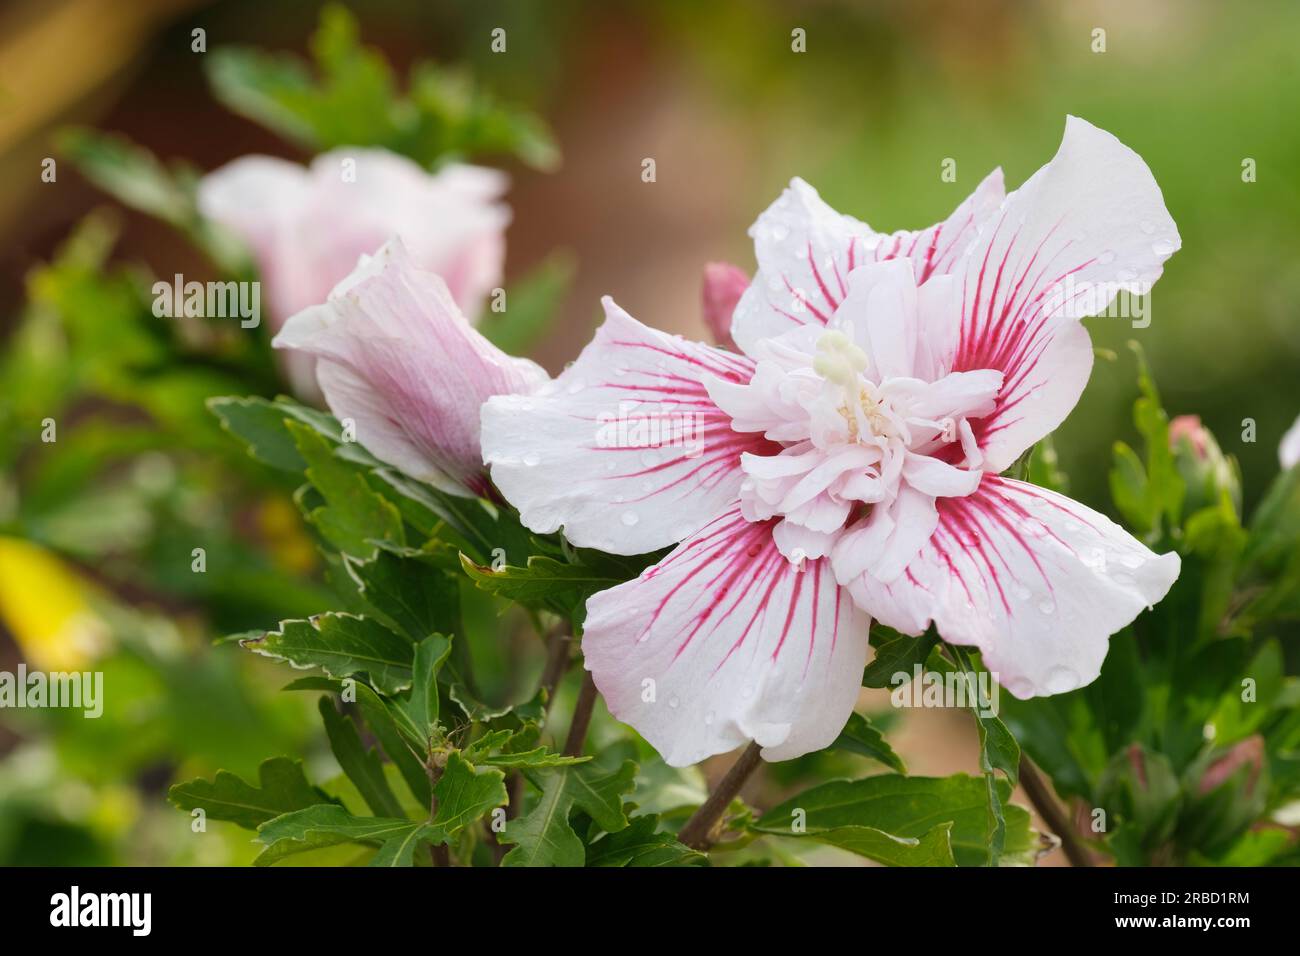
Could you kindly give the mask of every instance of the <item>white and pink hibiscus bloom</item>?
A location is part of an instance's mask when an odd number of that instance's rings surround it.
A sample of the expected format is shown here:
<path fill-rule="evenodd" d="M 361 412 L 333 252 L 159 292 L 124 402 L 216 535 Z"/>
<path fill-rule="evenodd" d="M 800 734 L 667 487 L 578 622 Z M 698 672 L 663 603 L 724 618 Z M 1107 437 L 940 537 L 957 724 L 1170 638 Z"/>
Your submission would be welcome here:
<path fill-rule="evenodd" d="M 490 291 L 501 283 L 510 210 L 501 200 L 508 178 L 498 170 L 451 164 L 432 174 L 408 158 L 380 149 L 337 149 L 317 156 L 308 168 L 273 156 L 244 156 L 203 177 L 197 190 L 200 212 L 239 236 L 250 247 L 267 295 L 270 331 L 276 332 L 290 316 L 324 301 L 331 289 L 354 269 L 360 256 L 374 254 L 391 236 L 401 236 L 415 264 L 442 277 L 461 312 L 473 322 Z M 296 393 L 314 396 L 311 358 L 298 354 L 288 363 L 287 372 Z"/>
<path fill-rule="evenodd" d="M 637 729 L 673 765 L 686 765 L 756 740 L 767 760 L 789 759 L 829 745 L 842 729 L 858 697 L 871 618 L 913 636 L 933 625 L 948 642 L 975 646 L 1009 692 L 1022 698 L 1065 692 L 1096 679 L 1112 634 L 1165 595 L 1180 570 L 1176 554 L 1155 555 L 1109 519 L 1061 495 L 1001 475 L 1025 450 L 1057 427 L 1076 403 L 1089 376 L 1093 350 L 1080 318 L 1106 306 L 1119 288 L 1145 293 L 1180 240 L 1151 173 L 1139 157 L 1106 132 L 1071 117 L 1056 157 L 1005 198 L 999 171 L 986 178 L 946 221 L 926 230 L 883 235 L 828 206 L 799 179 L 751 227 L 759 270 L 735 309 L 732 332 L 740 355 L 648 329 L 606 298 L 606 322 L 573 366 L 535 394 L 491 399 L 483 408 L 483 448 L 495 484 L 535 532 L 562 531 L 573 543 L 623 555 L 677 547 L 638 578 L 590 598 L 582 643 L 586 664 L 614 715 Z"/>
<path fill-rule="evenodd" d="M 356 267 L 323 301 L 290 317 L 273 341 L 273 346 L 310 357 L 325 401 L 338 420 L 353 425 L 356 440 L 381 460 L 450 494 L 485 497 L 490 490 L 479 442 L 481 405 L 493 395 L 532 391 L 549 379 L 543 368 L 526 359 L 511 357 L 494 346 L 469 324 L 442 277 L 418 267 L 401 239 L 393 238 L 373 256 L 362 256 Z"/>

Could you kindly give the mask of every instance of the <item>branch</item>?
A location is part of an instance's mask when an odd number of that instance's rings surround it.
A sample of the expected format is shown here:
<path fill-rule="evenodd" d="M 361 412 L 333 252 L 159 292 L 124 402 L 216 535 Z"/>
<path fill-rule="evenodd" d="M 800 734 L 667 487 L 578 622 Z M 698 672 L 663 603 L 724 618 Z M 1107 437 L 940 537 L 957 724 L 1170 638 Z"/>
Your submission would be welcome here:
<path fill-rule="evenodd" d="M 1083 844 L 1061 805 L 1057 801 L 1048 783 L 1027 756 L 1022 753 L 1019 769 L 1019 781 L 1030 801 L 1047 827 L 1061 840 L 1063 850 L 1071 865 L 1078 867 L 1090 867 L 1094 865 L 1091 855 Z"/>
<path fill-rule="evenodd" d="M 590 671 L 584 671 L 583 680 L 563 752 L 565 756 L 581 756 L 598 692 Z"/>
<path fill-rule="evenodd" d="M 717 840 L 723 815 L 742 787 L 761 762 L 761 746 L 752 741 L 719 783 L 716 788 L 682 828 L 678 835 L 680 842 L 693 849 L 707 851 Z"/>

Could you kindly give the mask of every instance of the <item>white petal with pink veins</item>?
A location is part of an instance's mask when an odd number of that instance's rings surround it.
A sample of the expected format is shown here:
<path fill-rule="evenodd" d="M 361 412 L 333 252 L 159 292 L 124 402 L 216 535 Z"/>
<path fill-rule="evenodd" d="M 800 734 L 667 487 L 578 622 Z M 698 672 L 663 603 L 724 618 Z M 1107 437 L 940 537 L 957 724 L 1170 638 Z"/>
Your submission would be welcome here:
<path fill-rule="evenodd" d="M 864 263 L 903 257 L 913 262 L 919 283 L 949 271 L 975 236 L 979 226 L 997 207 L 1003 196 L 1001 170 L 994 170 L 945 222 L 918 232 L 901 232 L 883 236 L 855 218 L 838 213 L 825 203 L 810 185 L 798 177 L 750 228 L 759 271 L 736 307 L 731 336 L 748 355 L 759 342 L 804 324 L 824 327 L 848 292 L 848 274 Z"/>
<path fill-rule="evenodd" d="M 776 450 L 760 435 L 734 432 L 729 417 L 716 406 L 701 381 L 704 376 L 744 383 L 754 373 L 751 360 L 710 346 L 685 341 L 642 325 L 607 298 L 605 322 L 575 363 L 552 383 L 532 395 L 508 396 L 488 402 L 482 410 L 484 458 L 499 489 L 520 511 L 524 525 L 542 534 L 561 528 L 572 543 L 620 554 L 646 553 L 682 540 L 736 503 L 741 482 L 740 457 L 743 452 Z"/>
<path fill-rule="evenodd" d="M 869 621 L 836 584 L 826 561 L 808 561 L 800 572 L 773 544 L 770 523 L 753 524 L 733 511 L 717 519 L 637 579 L 590 598 L 582 643 L 586 664 L 614 716 L 636 728 L 672 766 L 685 766 L 756 740 L 768 760 L 790 759 L 829 745 L 841 731 L 856 701 L 867 656 Z"/>
<path fill-rule="evenodd" d="M 1004 470 L 1029 446 L 1057 427 L 1077 402 L 1090 372 L 1092 357 L 1089 337 L 1076 320 L 1105 310 L 1120 289 L 1136 293 L 1148 291 L 1181 241 L 1152 174 L 1140 157 L 1110 134 L 1071 116 L 1057 155 L 1005 200 L 998 214 L 990 218 L 956 270 L 960 287 L 960 325 L 952 351 L 952 370 L 998 369 L 1006 376 L 996 411 L 972 426 L 992 472 Z"/>
<path fill-rule="evenodd" d="M 1011 693 L 1020 698 L 1062 693 L 1090 683 L 1099 674 L 1110 636 L 1131 622 L 1145 608 L 1163 599 L 1180 570 L 1177 554 L 1156 555 L 1106 517 L 1063 496 L 1016 480 L 986 476 L 974 496 L 938 500 L 938 529 L 899 578 L 887 583 L 862 574 L 848 584 L 856 602 L 885 624 L 906 633 L 919 634 L 932 619 L 941 637 L 955 644 L 978 646 L 988 667 Z"/>

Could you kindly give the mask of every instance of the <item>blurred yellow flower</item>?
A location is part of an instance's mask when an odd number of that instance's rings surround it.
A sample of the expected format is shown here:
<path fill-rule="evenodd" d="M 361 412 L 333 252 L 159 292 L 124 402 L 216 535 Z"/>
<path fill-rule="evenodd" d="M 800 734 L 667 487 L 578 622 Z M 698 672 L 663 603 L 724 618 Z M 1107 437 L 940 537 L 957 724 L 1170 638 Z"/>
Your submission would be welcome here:
<path fill-rule="evenodd" d="M 25 659 L 34 667 L 49 671 L 77 670 L 105 649 L 108 639 L 108 625 L 90 606 L 91 586 L 51 552 L 27 540 L 0 536 L 0 618 L 15 638 Z"/>

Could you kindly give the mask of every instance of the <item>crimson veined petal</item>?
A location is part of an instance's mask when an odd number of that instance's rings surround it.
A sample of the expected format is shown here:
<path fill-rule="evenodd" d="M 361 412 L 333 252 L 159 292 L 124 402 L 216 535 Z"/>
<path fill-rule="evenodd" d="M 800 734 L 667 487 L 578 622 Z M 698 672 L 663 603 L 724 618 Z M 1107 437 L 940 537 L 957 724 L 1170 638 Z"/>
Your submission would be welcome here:
<path fill-rule="evenodd" d="M 713 521 L 638 578 L 589 599 L 582 646 L 587 666 L 614 716 L 636 728 L 672 766 L 683 766 L 756 740 L 768 760 L 788 759 L 828 746 L 841 731 L 855 703 L 867 655 L 869 620 L 837 585 L 826 560 L 806 561 L 802 572 L 782 555 L 772 539 L 773 522 L 752 523 L 732 509 Z"/>
<path fill-rule="evenodd" d="M 776 448 L 761 435 L 737 432 L 701 383 L 705 377 L 743 383 L 753 375 L 754 363 L 743 356 L 660 332 L 642 325 L 607 298 L 606 321 L 575 363 L 553 382 L 531 395 L 503 396 L 486 404 L 482 410 L 484 458 L 499 489 L 519 510 L 525 526 L 542 534 L 561 528 L 572 543 L 618 554 L 646 553 L 681 541 L 737 502 L 741 482 L 740 457 L 745 452 L 771 453 Z"/>
<path fill-rule="evenodd" d="M 996 210 L 1003 197 L 1002 171 L 995 169 L 945 221 L 923 230 L 880 235 L 860 220 L 838 213 L 823 201 L 814 188 L 798 177 L 750 228 L 759 271 L 736 307 L 731 334 L 740 348 L 751 355 L 757 343 L 808 323 L 825 327 L 849 291 L 848 275 L 861 264 L 907 257 L 914 265 L 917 284 L 950 271 L 974 238 L 986 217 Z"/>
<path fill-rule="evenodd" d="M 938 499 L 938 528 L 900 577 L 887 584 L 862 574 L 848 586 L 855 600 L 881 622 L 906 633 L 920 634 L 932 620 L 941 636 L 952 643 L 978 646 L 988 667 L 1014 696 L 1024 698 L 1062 693 L 1090 683 L 1099 674 L 1110 636 L 1131 622 L 1145 608 L 1162 599 L 1180 572 L 1177 554 L 1156 555 L 1108 518 L 1066 497 L 1020 481 L 987 475 L 970 497 Z"/>
<path fill-rule="evenodd" d="M 1110 134 L 1071 116 L 1056 156 L 1006 199 L 998 213 L 990 217 L 956 269 L 959 306 L 943 360 L 949 370 L 997 369 L 1005 373 L 995 412 L 971 424 L 990 471 L 1005 470 L 1025 449 L 1057 427 L 1074 407 L 1091 371 L 1092 354 L 1089 336 L 1076 320 L 1105 311 L 1119 290 L 1144 294 L 1159 277 L 1165 260 L 1180 246 L 1180 239 L 1150 170 L 1139 156 Z"/>

